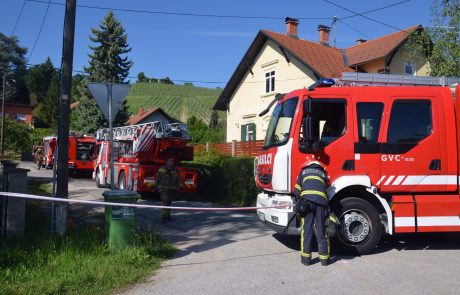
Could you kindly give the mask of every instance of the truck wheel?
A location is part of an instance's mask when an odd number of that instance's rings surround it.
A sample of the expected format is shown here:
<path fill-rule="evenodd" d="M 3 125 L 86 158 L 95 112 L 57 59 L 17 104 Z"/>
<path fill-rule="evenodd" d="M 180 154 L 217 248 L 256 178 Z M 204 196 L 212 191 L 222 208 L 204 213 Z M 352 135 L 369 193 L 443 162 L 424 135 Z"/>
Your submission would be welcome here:
<path fill-rule="evenodd" d="M 99 188 L 105 187 L 102 184 L 101 177 L 102 177 L 99 169 L 97 169 L 96 174 L 96 186 Z"/>
<path fill-rule="evenodd" d="M 370 252 L 375 249 L 381 238 L 382 234 L 382 226 L 378 212 L 375 207 L 365 200 L 358 198 L 346 198 L 341 200 L 337 205 L 333 207 L 333 211 L 339 219 L 340 223 L 339 229 L 334 241 L 337 246 L 345 252 L 356 255 L 368 254 Z"/>
<path fill-rule="evenodd" d="M 125 173 L 123 170 L 120 174 L 118 181 L 118 188 L 121 189 L 126 189 L 126 178 Z"/>

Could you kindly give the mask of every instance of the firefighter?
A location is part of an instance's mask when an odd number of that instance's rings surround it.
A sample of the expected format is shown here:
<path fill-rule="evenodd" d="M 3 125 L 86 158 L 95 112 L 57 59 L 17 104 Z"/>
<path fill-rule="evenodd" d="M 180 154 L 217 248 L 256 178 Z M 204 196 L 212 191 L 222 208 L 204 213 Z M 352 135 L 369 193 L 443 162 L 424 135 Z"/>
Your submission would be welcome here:
<path fill-rule="evenodd" d="M 297 213 L 301 219 L 301 262 L 305 265 L 310 265 L 312 256 L 312 239 L 314 230 L 317 238 L 319 259 L 323 266 L 328 265 L 330 256 L 329 241 L 325 234 L 324 222 L 328 215 L 328 198 L 326 189 L 328 180 L 327 173 L 321 164 L 317 161 L 309 161 L 299 174 L 295 188 L 295 195 L 297 202 Z"/>
<path fill-rule="evenodd" d="M 35 157 L 37 165 L 37 166 L 38 171 L 41 167 L 43 162 L 43 158 L 44 156 L 43 152 L 41 148 L 40 149 L 39 147 L 35 153 Z"/>
<path fill-rule="evenodd" d="M 156 178 L 156 184 L 158 189 L 160 193 L 160 198 L 164 206 L 171 206 L 174 196 L 176 192 L 181 192 L 182 188 L 180 180 L 179 173 L 177 169 L 174 165 L 173 158 L 168 158 L 165 166 L 162 167 L 158 170 Z M 161 209 L 160 212 L 163 223 L 173 220 L 171 218 L 170 209 Z"/>

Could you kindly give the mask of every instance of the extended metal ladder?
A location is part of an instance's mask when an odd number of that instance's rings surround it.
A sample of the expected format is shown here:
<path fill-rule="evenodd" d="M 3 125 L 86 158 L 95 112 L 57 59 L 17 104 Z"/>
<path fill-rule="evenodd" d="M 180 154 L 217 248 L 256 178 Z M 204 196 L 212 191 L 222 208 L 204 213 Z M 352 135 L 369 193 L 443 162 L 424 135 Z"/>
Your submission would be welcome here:
<path fill-rule="evenodd" d="M 167 138 L 169 137 L 182 138 L 190 140 L 191 138 L 186 125 L 182 123 L 170 123 L 166 121 L 155 121 L 153 122 L 145 123 L 141 124 L 118 127 L 113 127 L 113 140 L 124 141 L 132 140 L 136 139 L 139 135 L 138 131 L 140 131 L 145 128 L 150 128 L 153 130 L 155 138 Z M 100 141 L 103 140 L 109 140 L 109 128 L 104 128 L 96 131 L 96 140 Z"/>
<path fill-rule="evenodd" d="M 405 86 L 452 86 L 460 83 L 460 78 L 456 77 L 440 77 L 418 76 L 395 75 L 391 74 L 377 74 L 361 73 L 343 72 L 342 77 L 338 82 L 338 86 L 341 82 L 345 84 L 360 85 L 372 85 Z"/>

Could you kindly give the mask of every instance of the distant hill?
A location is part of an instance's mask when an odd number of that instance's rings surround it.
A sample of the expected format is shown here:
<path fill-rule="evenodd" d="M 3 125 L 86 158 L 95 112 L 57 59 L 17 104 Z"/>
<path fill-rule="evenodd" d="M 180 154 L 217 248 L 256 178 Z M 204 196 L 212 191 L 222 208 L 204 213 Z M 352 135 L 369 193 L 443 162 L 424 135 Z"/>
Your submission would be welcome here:
<path fill-rule="evenodd" d="M 133 84 L 130 92 L 127 97 L 127 104 L 131 113 L 136 114 L 141 106 L 147 109 L 156 107 L 160 107 L 173 117 L 186 123 L 188 117 L 194 115 L 207 123 L 209 123 L 213 107 L 222 91 L 221 89 L 216 89 L 200 87 L 196 87 L 191 85 L 176 85 L 146 82 Z M 225 114 L 219 111 L 219 120 L 225 120 Z"/>

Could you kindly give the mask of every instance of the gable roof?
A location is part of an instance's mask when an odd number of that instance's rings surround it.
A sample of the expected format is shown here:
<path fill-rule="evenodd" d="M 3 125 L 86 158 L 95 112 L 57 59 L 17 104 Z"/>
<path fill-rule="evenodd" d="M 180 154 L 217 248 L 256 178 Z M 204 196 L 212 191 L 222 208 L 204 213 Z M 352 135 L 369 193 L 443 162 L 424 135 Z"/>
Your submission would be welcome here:
<path fill-rule="evenodd" d="M 316 77 L 339 78 L 342 72 L 354 72 L 352 67 L 388 56 L 397 50 L 407 39 L 411 32 L 422 29 L 421 25 L 417 25 L 407 29 L 378 38 L 344 49 L 334 48 L 310 41 L 266 30 L 262 30 L 258 33 L 237 67 L 212 109 L 227 111 L 230 99 L 248 70 L 250 70 L 257 56 L 267 40 L 271 40 L 290 55 L 295 57 L 312 71 Z"/>
<path fill-rule="evenodd" d="M 127 122 L 128 125 L 133 125 L 137 124 L 152 114 L 156 112 L 160 112 L 171 122 L 179 122 L 179 121 L 173 118 L 166 113 L 162 108 L 158 107 L 146 111 L 145 112 L 143 108 L 140 108 L 138 114 L 135 115 L 129 118 Z"/>
<path fill-rule="evenodd" d="M 340 49 L 322 45 L 323 44 L 316 43 L 306 40 L 295 38 L 287 35 L 264 30 L 261 31 L 270 39 L 282 47 L 292 55 L 302 62 L 318 76 L 321 77 L 340 77 L 341 72 L 347 72 L 354 71 L 346 66 Z"/>
<path fill-rule="evenodd" d="M 345 50 L 347 58 L 348 58 L 349 66 L 352 67 L 386 57 L 398 49 L 407 39 L 410 33 L 422 29 L 422 25 L 417 25 L 408 28 L 404 30 L 400 31 L 387 35 L 359 44 L 350 47 Z"/>

